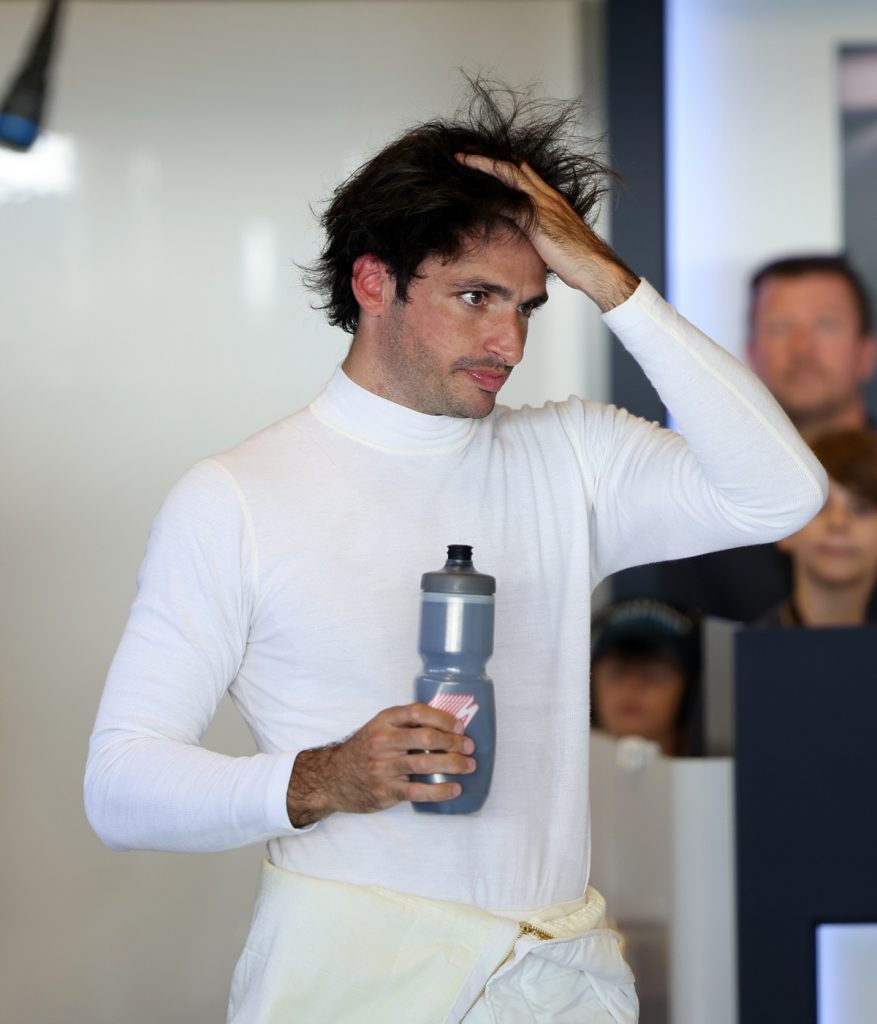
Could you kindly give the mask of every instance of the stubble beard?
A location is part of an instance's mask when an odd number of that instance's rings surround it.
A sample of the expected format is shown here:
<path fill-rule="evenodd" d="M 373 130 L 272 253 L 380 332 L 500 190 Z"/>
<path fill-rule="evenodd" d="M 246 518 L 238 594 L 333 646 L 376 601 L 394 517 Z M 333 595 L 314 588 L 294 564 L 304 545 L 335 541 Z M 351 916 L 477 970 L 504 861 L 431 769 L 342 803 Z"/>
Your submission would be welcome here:
<path fill-rule="evenodd" d="M 780 400 L 781 405 L 798 430 L 805 436 L 842 427 L 852 422 L 859 407 L 858 395 L 846 395 L 836 397 L 829 395 L 816 402 L 804 402 L 794 400 Z"/>
<path fill-rule="evenodd" d="M 494 393 L 479 390 L 465 373 L 465 369 L 492 365 L 490 360 L 476 360 L 464 357 L 455 361 L 450 368 L 443 365 L 417 333 L 407 326 L 402 309 L 396 309 L 384 335 L 384 395 L 393 401 L 428 415 L 445 416 L 468 419 L 481 419 L 489 415 L 495 407 L 496 397 Z M 466 388 L 476 392 L 470 397 L 463 393 Z M 493 369 L 508 369 L 498 364 Z M 453 386 L 458 382 L 463 386 L 458 389 Z"/>

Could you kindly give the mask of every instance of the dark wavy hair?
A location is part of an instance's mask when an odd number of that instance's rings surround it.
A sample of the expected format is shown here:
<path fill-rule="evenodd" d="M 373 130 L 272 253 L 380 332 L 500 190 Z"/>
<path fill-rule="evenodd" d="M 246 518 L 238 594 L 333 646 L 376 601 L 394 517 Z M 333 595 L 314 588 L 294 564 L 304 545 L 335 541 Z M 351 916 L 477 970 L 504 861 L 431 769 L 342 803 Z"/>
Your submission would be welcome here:
<path fill-rule="evenodd" d="M 849 429 L 821 435 L 813 442 L 812 449 L 830 477 L 865 501 L 877 506 L 877 433 L 869 429 Z"/>
<path fill-rule="evenodd" d="M 701 697 L 701 618 L 696 610 L 688 610 L 651 598 L 631 598 L 608 606 L 593 616 L 591 638 L 591 724 L 597 728 L 603 728 L 594 694 L 593 670 L 605 656 L 614 656 L 631 667 L 655 660 L 668 660 L 678 669 L 685 682 L 676 717 L 676 754 L 699 754 L 702 743 L 698 719 Z"/>
<path fill-rule="evenodd" d="M 873 328 L 873 316 L 870 298 L 863 280 L 844 254 L 833 254 L 817 253 L 785 257 L 777 259 L 758 268 L 750 277 L 750 288 L 749 323 L 753 323 L 756 298 L 759 286 L 766 280 L 772 278 L 794 278 L 813 273 L 834 274 L 846 281 L 851 290 L 858 313 L 860 331 L 863 336 L 870 333 Z"/>
<path fill-rule="evenodd" d="M 534 214 L 529 198 L 487 174 L 462 166 L 453 155 L 458 152 L 478 153 L 496 159 L 528 164 L 551 186 L 562 194 L 578 214 L 586 220 L 615 175 L 605 164 L 582 151 L 594 146 L 580 135 L 580 102 L 542 100 L 481 79 L 469 79 L 471 94 L 468 103 L 451 118 L 431 120 L 408 129 L 338 186 L 320 219 L 327 241 L 318 260 L 305 273 L 305 283 L 321 295 L 329 322 L 354 334 L 360 310 L 351 289 L 352 264 L 361 254 L 374 253 L 395 277 L 397 299 L 405 302 L 409 285 L 427 256 L 452 260 L 460 254 L 468 238 L 516 218 L 524 223 Z"/>

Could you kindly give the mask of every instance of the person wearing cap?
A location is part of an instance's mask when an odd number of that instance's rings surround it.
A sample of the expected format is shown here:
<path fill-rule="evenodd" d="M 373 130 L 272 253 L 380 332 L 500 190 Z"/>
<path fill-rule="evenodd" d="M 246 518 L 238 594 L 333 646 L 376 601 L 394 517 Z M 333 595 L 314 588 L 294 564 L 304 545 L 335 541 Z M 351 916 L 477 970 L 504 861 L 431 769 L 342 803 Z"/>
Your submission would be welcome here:
<path fill-rule="evenodd" d="M 658 743 L 664 756 L 675 756 L 689 752 L 689 720 L 698 681 L 700 655 L 698 625 L 690 616 L 662 602 L 641 599 L 621 602 L 611 606 L 595 617 L 592 635 L 592 725 L 616 738 L 636 736 Z"/>

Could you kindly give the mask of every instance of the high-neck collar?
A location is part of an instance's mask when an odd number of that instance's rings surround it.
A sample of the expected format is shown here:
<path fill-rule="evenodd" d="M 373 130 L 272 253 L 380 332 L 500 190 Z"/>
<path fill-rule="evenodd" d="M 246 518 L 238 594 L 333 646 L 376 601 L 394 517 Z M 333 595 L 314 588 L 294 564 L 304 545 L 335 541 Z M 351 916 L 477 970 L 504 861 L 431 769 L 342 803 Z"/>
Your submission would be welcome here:
<path fill-rule="evenodd" d="M 472 419 L 425 414 L 385 399 L 363 388 L 350 379 L 339 366 L 324 389 L 309 405 L 310 411 L 324 424 L 362 443 L 379 448 L 407 454 L 437 454 L 457 450 L 465 446 L 474 432 L 476 421 Z"/>

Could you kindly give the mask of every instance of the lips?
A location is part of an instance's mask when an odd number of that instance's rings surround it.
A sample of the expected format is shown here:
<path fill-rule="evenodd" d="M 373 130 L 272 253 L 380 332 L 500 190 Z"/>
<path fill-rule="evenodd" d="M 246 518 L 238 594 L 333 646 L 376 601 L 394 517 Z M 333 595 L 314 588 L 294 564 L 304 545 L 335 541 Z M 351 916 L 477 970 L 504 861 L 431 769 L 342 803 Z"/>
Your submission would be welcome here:
<path fill-rule="evenodd" d="M 859 552 L 857 548 L 846 545 L 828 544 L 821 544 L 818 549 L 821 554 L 828 557 L 837 557 L 841 558 L 858 556 Z"/>
<path fill-rule="evenodd" d="M 507 372 L 488 369 L 466 369 L 465 372 L 481 389 L 493 393 L 498 392 L 509 377 Z"/>
<path fill-rule="evenodd" d="M 825 377 L 825 371 L 821 366 L 811 363 L 799 363 L 789 368 L 786 373 L 786 380 L 792 382 L 799 381 L 808 382 L 813 380 L 822 381 Z"/>
<path fill-rule="evenodd" d="M 642 714 L 642 707 L 637 703 L 630 702 L 621 704 L 618 709 L 618 712 L 625 717 L 636 717 Z"/>

